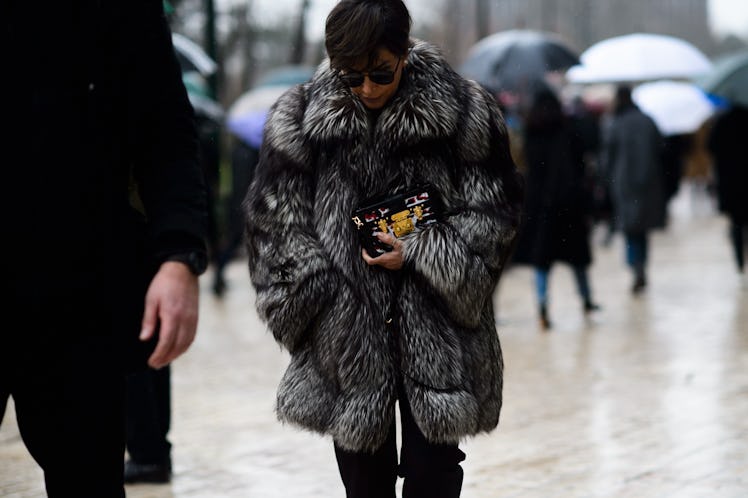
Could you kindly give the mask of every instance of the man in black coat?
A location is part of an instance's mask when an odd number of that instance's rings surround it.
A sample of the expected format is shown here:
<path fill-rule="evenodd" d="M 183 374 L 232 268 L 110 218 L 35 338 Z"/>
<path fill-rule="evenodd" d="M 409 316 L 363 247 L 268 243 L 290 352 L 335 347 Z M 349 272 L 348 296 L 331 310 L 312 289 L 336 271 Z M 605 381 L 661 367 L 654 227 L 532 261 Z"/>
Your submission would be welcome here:
<path fill-rule="evenodd" d="M 748 199 L 746 195 L 746 185 L 748 185 L 748 168 L 746 164 L 746 152 L 745 131 L 748 124 L 748 106 L 741 105 L 736 103 L 718 115 L 710 132 L 708 146 L 714 160 L 717 194 L 720 212 L 724 213 L 730 220 L 730 234 L 736 266 L 739 272 L 743 273 L 745 264 L 746 239 L 744 234 L 748 232 Z"/>
<path fill-rule="evenodd" d="M 5 291 L 7 312 L 0 350 L 0 414 L 4 413 L 7 398 L 13 395 L 20 432 L 29 451 L 43 469 L 48 496 L 123 497 L 124 414 L 123 393 L 125 371 L 138 367 L 163 368 L 185 351 L 193 341 L 197 324 L 198 276 L 204 270 L 206 205 L 193 114 L 181 78 L 161 0 L 133 0 L 129 2 L 63 1 L 40 4 L 18 0 L 8 0 L 0 8 L 0 44 L 7 69 L 5 119 L 13 131 L 3 136 L 4 165 Z"/>

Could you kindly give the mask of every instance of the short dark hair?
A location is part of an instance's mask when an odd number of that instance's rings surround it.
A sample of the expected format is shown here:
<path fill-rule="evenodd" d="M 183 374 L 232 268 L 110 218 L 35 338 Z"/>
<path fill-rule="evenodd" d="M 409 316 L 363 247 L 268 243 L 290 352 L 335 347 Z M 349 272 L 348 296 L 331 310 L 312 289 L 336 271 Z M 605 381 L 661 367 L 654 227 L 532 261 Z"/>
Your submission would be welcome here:
<path fill-rule="evenodd" d="M 410 40 L 411 17 L 407 8 L 402 0 L 341 0 L 330 12 L 326 21 L 325 42 L 326 50 L 331 62 L 331 66 L 337 68 L 348 68 L 364 57 L 368 57 L 370 65 L 375 62 L 378 49 L 382 47 L 399 56 L 404 56 L 408 51 Z"/>

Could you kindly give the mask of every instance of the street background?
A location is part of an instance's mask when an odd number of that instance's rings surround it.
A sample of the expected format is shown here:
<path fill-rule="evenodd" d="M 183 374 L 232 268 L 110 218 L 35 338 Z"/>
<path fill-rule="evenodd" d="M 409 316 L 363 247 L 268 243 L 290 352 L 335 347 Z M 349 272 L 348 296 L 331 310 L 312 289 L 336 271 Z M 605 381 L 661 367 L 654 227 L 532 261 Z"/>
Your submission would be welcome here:
<path fill-rule="evenodd" d="M 619 233 L 606 246 L 603 222 L 594 231 L 591 285 L 602 310 L 585 319 L 569 268 L 556 264 L 550 277 L 552 331 L 540 330 L 531 267 L 515 266 L 506 270 L 494 297 L 505 360 L 505 396 L 500 425 L 497 431 L 466 441 L 464 498 L 631 498 L 744 498 L 748 491 L 748 278 L 737 273 L 728 238 L 728 219 L 718 212 L 713 194 L 715 175 L 705 145 L 713 116 L 728 105 L 720 95 L 709 95 L 696 84 L 696 74 L 676 81 L 697 90 L 706 111 L 701 121 L 688 124 L 667 229 L 652 234 L 648 289 L 642 295 L 632 296 Z M 330 440 L 277 423 L 274 412 L 275 389 L 289 359 L 256 316 L 246 260 L 238 246 L 221 281 L 216 281 L 216 261 L 201 279 L 201 311 L 197 340 L 187 354 L 174 362 L 172 432 L 174 476 L 170 485 L 128 485 L 129 498 L 340 498 L 344 496 Z M 288 85 L 305 80 L 324 55 L 321 35 L 332 0 L 175 0 L 165 3 L 183 66 L 183 79 L 197 113 L 211 200 L 211 253 L 230 248 L 230 207 L 242 197 L 251 174 L 248 161 L 234 160 L 238 145 L 258 148 L 265 111 Z M 438 44 L 457 69 L 476 42 L 494 33 L 526 29 L 554 35 L 577 55 L 604 39 L 636 33 L 653 33 L 677 37 L 713 61 L 748 53 L 748 0 L 409 0 L 415 36 Z M 0 498 L 43 498 L 43 475 L 20 440 L 11 398 L 0 433 Z M 606 117 L 613 83 L 567 85 L 562 68 L 555 68 L 547 79 L 565 97 L 581 96 L 597 119 Z M 495 87 L 496 97 L 505 104 L 514 144 L 520 149 L 522 97 Z M 248 139 L 229 127 L 234 116 L 253 126 Z M 237 113 L 237 101 L 252 94 L 251 99 Z M 601 180 L 591 160 L 591 178 Z M 628 81 L 642 89 L 644 78 Z M 689 103 L 685 117 L 694 117 Z"/>
<path fill-rule="evenodd" d="M 748 495 L 748 325 L 748 279 L 736 273 L 727 237 L 725 220 L 715 212 L 712 200 L 698 186 L 684 185 L 671 205 L 671 226 L 653 235 L 649 290 L 642 296 L 632 297 L 619 236 L 606 248 L 597 233 L 591 281 L 602 310 L 585 321 L 569 269 L 557 264 L 551 276 L 553 331 L 542 332 L 537 322 L 531 271 L 521 266 L 508 269 L 495 296 L 499 332 L 506 362 L 504 407 L 497 431 L 466 441 L 464 498 L 742 498 Z M 221 300 L 211 294 L 209 273 L 202 277 L 201 312 L 198 336 L 190 351 L 173 364 L 173 419 L 171 435 L 175 472 L 171 485 L 128 485 L 128 498 L 344 498 L 330 440 L 276 422 L 274 411 L 275 389 L 288 359 L 257 318 L 245 260 L 239 258 L 226 270 L 229 287 Z M 44 498 L 42 473 L 29 456 L 18 435 L 11 401 L 0 435 L 0 496 L 7 498 Z"/>

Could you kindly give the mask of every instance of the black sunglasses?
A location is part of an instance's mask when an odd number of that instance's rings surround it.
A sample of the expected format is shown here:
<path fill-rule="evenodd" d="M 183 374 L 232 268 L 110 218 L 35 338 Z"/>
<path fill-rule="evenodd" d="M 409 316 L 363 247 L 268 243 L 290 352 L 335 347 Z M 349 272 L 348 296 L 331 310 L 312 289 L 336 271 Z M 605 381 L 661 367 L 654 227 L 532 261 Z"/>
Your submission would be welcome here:
<path fill-rule="evenodd" d="M 340 73 L 340 77 L 347 86 L 354 88 L 362 85 L 366 76 L 370 81 L 378 85 L 388 85 L 393 82 L 402 58 L 399 58 L 394 70 L 376 70 L 368 72 L 350 72 Z"/>

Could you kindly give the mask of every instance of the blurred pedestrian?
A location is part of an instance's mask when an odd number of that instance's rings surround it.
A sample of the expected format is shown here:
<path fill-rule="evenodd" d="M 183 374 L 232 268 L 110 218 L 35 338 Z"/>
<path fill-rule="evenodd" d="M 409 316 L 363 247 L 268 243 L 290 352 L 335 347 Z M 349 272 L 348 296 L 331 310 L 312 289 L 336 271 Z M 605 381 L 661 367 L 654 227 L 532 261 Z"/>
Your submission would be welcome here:
<path fill-rule="evenodd" d="M 677 193 L 680 187 L 685 168 L 686 160 L 687 155 L 692 146 L 693 134 L 685 134 L 680 134 L 668 135 L 663 137 L 663 147 L 661 164 L 663 169 L 663 192 L 665 205 L 667 206 Z"/>
<path fill-rule="evenodd" d="M 600 153 L 603 130 L 607 123 L 603 118 L 604 107 L 599 104 L 586 102 L 581 95 L 576 95 L 572 98 L 569 108 L 568 115 L 574 134 L 582 145 L 585 174 L 584 180 L 586 191 L 589 196 L 590 208 L 589 214 L 592 221 L 591 231 L 597 223 L 603 225 L 604 230 L 602 245 L 607 247 L 611 243 L 616 229 L 613 217 L 613 210 L 610 192 L 610 185 L 600 164 Z"/>
<path fill-rule="evenodd" d="M 278 388 L 277 411 L 280 420 L 331 436 L 347 497 L 393 497 L 398 473 L 404 477 L 403 497 L 459 497 L 464 473 L 459 463 L 466 457 L 457 444 L 466 437 L 495 429 L 501 408 L 502 360 L 492 307 L 492 295 L 516 233 L 521 207 L 521 180 L 512 161 L 505 126 L 493 97 L 476 83 L 464 80 L 448 65 L 436 47 L 409 37 L 411 18 L 402 0 L 341 0 L 327 16 L 325 39 L 328 56 L 310 83 L 296 86 L 279 99 L 269 115 L 256 174 L 246 200 L 249 265 L 259 313 L 279 343 L 291 353 L 291 362 Z M 388 196 L 425 183 L 444 200 L 444 218 L 399 238 L 381 232 L 379 238 L 392 249 L 376 257 L 362 249 L 351 217 L 356 207 L 378 196 Z M 402 447 L 398 466 L 395 403 L 401 408 Z"/>
<path fill-rule="evenodd" d="M 600 117 L 600 142 L 598 148 L 598 159 L 597 168 L 594 185 L 592 193 L 593 205 L 593 211 L 596 223 L 602 225 L 603 232 L 601 243 L 602 247 L 609 247 L 612 243 L 618 228 L 614 210 L 614 203 L 612 197 L 612 183 L 605 166 L 603 157 L 605 144 L 603 138 L 609 135 L 609 128 L 612 121 L 612 117 L 610 112 L 605 112 Z"/>
<path fill-rule="evenodd" d="M 209 261 L 215 265 L 219 252 L 224 229 L 220 215 L 220 182 L 221 148 L 219 138 L 221 134 L 221 122 L 215 118 L 197 110 L 195 110 L 195 120 L 198 136 L 200 159 L 206 187 L 206 194 L 208 215 L 207 234 L 206 239 Z"/>
<path fill-rule="evenodd" d="M 487 88 L 495 97 L 500 110 L 501 110 L 506 125 L 510 147 L 510 152 L 519 172 L 524 173 L 526 169 L 523 148 L 523 143 L 521 102 L 521 98 L 518 94 L 507 91 L 503 91 L 497 92 Z"/>
<path fill-rule="evenodd" d="M 666 208 L 661 161 L 664 141 L 653 120 L 639 109 L 632 100 L 630 87 L 621 84 L 616 89 L 611 118 L 605 132 L 601 161 L 606 175 L 609 180 L 616 224 L 624 235 L 625 241 L 626 260 L 633 273 L 632 293 L 638 294 L 645 290 L 647 284 L 648 238 L 651 230 L 665 227 Z"/>
<path fill-rule="evenodd" d="M 729 228 L 735 261 L 738 271 L 742 273 L 744 269 L 744 258 L 747 239 L 746 234 L 748 227 L 748 167 L 746 157 L 748 149 L 745 134 L 748 129 L 748 107 L 735 103 L 716 117 L 709 135 L 708 148 L 713 157 L 719 209 L 729 218 Z"/>
<path fill-rule="evenodd" d="M 243 201 L 252 179 L 256 165 L 259 159 L 259 148 L 246 141 L 242 140 L 237 137 L 232 137 L 231 154 L 231 192 L 227 209 L 226 234 L 224 241 L 219 247 L 215 261 L 212 289 L 215 295 L 219 297 L 223 296 L 227 288 L 225 270 L 228 265 L 244 247 L 244 215 L 242 205 Z"/>
<path fill-rule="evenodd" d="M 13 242 L 6 247 L 6 319 L 19 327 L 5 327 L 0 352 L 0 415 L 9 396 L 13 397 L 19 429 L 28 450 L 43 470 L 49 497 L 124 498 L 123 467 L 125 446 L 124 391 L 126 369 L 166 366 L 188 348 L 196 335 L 199 273 L 205 269 L 205 189 L 201 174 L 193 113 L 185 91 L 160 0 L 119 3 L 58 1 L 43 5 L 13 0 L 3 3 L 0 30 L 5 61 L 14 68 L 14 77 L 4 82 L 10 96 L 4 115 L 14 126 L 3 147 L 9 165 L 5 179 L 11 187 L 3 197 L 7 233 Z"/>
<path fill-rule="evenodd" d="M 587 270 L 593 259 L 589 243 L 591 219 L 591 195 L 587 188 L 585 159 L 586 145 L 580 133 L 578 124 L 564 114 L 560 101 L 550 88 L 539 88 L 531 97 L 530 105 L 524 120 L 524 146 L 527 169 L 526 174 L 526 191 L 524 218 L 513 262 L 531 264 L 534 268 L 540 325 L 545 330 L 550 328 L 548 285 L 550 271 L 554 262 L 565 262 L 571 266 L 581 300 L 583 312 L 587 314 L 600 308 L 593 300 Z"/>
<path fill-rule="evenodd" d="M 599 115 L 586 103 L 581 95 L 575 95 L 572 99 L 569 107 L 567 120 L 571 126 L 571 130 L 582 151 L 585 168 L 591 173 L 596 170 L 601 138 L 601 128 Z"/>

